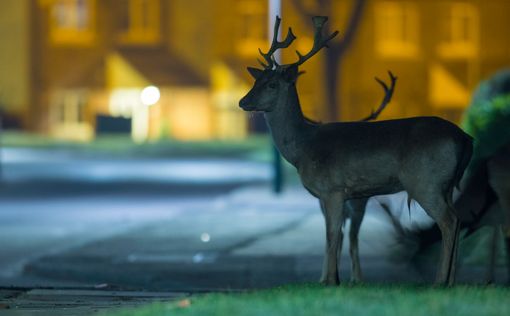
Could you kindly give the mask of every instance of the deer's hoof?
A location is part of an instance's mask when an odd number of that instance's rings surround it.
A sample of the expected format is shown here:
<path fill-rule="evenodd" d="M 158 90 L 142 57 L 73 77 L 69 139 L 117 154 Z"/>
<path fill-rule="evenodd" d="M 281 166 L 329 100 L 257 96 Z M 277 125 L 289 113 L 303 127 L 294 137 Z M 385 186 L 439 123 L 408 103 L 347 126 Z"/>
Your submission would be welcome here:
<path fill-rule="evenodd" d="M 327 279 L 321 279 L 319 283 L 325 286 L 336 286 L 340 283 L 338 278 L 325 278 Z"/>
<path fill-rule="evenodd" d="M 435 280 L 434 284 L 433 285 L 434 287 L 439 288 L 446 288 L 452 286 L 445 280 Z"/>
<path fill-rule="evenodd" d="M 357 277 L 353 276 L 350 281 L 353 284 L 359 284 L 363 282 L 361 277 Z"/>
<path fill-rule="evenodd" d="M 484 281 L 483 285 L 488 286 L 494 285 L 495 283 L 496 282 L 492 279 L 488 279 Z"/>

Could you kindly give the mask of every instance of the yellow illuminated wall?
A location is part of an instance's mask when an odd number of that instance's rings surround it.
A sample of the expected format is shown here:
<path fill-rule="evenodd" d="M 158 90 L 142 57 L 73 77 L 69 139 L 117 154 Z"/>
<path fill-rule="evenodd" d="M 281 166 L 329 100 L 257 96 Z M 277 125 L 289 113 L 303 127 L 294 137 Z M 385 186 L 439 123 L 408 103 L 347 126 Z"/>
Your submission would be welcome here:
<path fill-rule="evenodd" d="M 163 80 L 161 100 L 148 110 L 147 138 L 172 137 L 182 139 L 246 137 L 250 120 L 237 106 L 238 100 L 254 82 L 245 71 L 245 66 L 257 66 L 258 48 L 267 49 L 267 0 L 122 0 L 4 0 L 0 15 L 0 103 L 9 113 L 30 118 L 31 125 L 47 132 L 57 125 L 64 112 L 71 118 L 66 124 L 88 124 L 93 131 L 95 114 L 111 113 L 111 95 L 123 89 L 143 89 L 161 75 L 139 70 L 123 57 L 121 49 L 160 49 L 197 74 L 192 81 L 173 85 Z M 389 68 L 399 77 L 393 101 L 382 114 L 380 118 L 394 118 L 421 115 L 439 115 L 458 122 L 474 88 L 481 79 L 510 64 L 510 45 L 505 30 L 510 29 L 510 0 L 369 0 L 366 6 L 356 34 L 338 69 L 340 81 L 337 89 L 341 120 L 356 120 L 364 117 L 380 103 L 383 93 L 373 76 L 388 80 L 385 73 Z M 300 68 L 307 73 L 299 78 L 298 87 L 304 113 L 315 120 L 333 120 L 324 117 L 325 101 L 324 55 L 320 53 Z M 312 44 L 313 33 L 310 20 L 296 9 L 295 0 L 282 0 L 282 31 L 291 26 L 298 37 L 294 45 L 282 54 L 283 62 L 293 62 L 296 58 L 294 48 L 306 53 Z M 339 38 L 345 34 L 354 0 L 335 0 L 330 12 L 323 12 L 316 1 L 301 0 L 312 14 L 327 14 L 332 29 L 339 29 Z M 167 74 L 169 78 L 179 78 L 184 75 L 178 66 L 176 72 Z"/>
<path fill-rule="evenodd" d="M 106 58 L 106 86 L 108 89 L 123 88 L 134 87 L 138 88 L 143 87 L 150 85 L 150 82 L 146 78 L 118 53 L 110 53 Z"/>
<path fill-rule="evenodd" d="M 211 109 L 209 105 L 209 92 L 203 89 L 189 88 L 184 88 L 180 89 L 170 89 L 165 93 L 168 100 L 168 107 L 165 111 L 171 137 L 182 140 L 201 139 L 211 138 L 212 134 L 211 117 Z"/>
<path fill-rule="evenodd" d="M 510 20 L 505 12 L 510 12 L 510 1 L 500 0 L 487 1 L 483 0 L 453 0 L 433 1 L 411 0 L 374 0 L 368 1 L 356 36 L 339 69 L 341 76 L 339 95 L 341 99 L 341 120 L 355 120 L 366 116 L 380 101 L 383 93 L 379 85 L 373 80 L 373 75 L 388 81 L 387 70 L 391 70 L 399 77 L 394 96 L 393 101 L 382 114 L 380 118 L 395 118 L 422 115 L 437 115 L 458 122 L 478 82 L 503 68 L 510 66 L 510 43 L 502 30 L 510 28 Z M 346 27 L 345 21 L 348 17 L 351 1 L 340 1 L 346 4 L 342 14 L 334 15 L 331 20 L 342 36 L 342 28 Z M 309 72 L 316 76 L 320 75 L 319 69 L 312 68 Z M 342 21 L 337 19 L 343 15 Z M 290 2 L 288 8 L 292 10 Z"/>
<path fill-rule="evenodd" d="M 236 76 L 228 66 L 222 63 L 215 63 L 211 69 L 212 99 L 212 103 L 215 114 L 214 117 L 215 134 L 217 138 L 227 139 L 244 138 L 247 134 L 247 123 L 246 114 L 238 107 L 238 101 L 248 92 L 248 86 L 242 83 L 242 80 Z"/>
<path fill-rule="evenodd" d="M 21 116 L 30 110 L 32 101 L 31 80 L 30 44 L 29 3 L 27 0 L 4 0 L 0 12 L 0 106 L 2 110 Z"/>

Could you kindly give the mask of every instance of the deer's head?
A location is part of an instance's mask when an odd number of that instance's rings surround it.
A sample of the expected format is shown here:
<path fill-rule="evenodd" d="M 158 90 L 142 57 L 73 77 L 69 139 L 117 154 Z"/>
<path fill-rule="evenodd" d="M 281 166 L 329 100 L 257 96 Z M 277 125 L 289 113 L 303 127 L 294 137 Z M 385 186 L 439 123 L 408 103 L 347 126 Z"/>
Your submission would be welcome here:
<path fill-rule="evenodd" d="M 314 43 L 312 49 L 307 54 L 303 55 L 296 51 L 299 60 L 293 64 L 279 65 L 273 55 L 277 50 L 289 47 L 296 38 L 290 27 L 284 41 L 278 41 L 278 33 L 281 20 L 277 15 L 274 27 L 274 33 L 272 43 L 268 52 L 264 53 L 259 49 L 260 53 L 266 62 L 259 61 L 263 69 L 248 67 L 248 71 L 255 80 L 254 85 L 247 95 L 240 100 L 239 105 L 244 111 L 255 111 L 272 112 L 281 102 L 277 102 L 287 95 L 290 86 L 294 86 L 299 74 L 298 67 L 315 54 L 322 48 L 327 46 L 327 42 L 337 35 L 339 31 L 336 31 L 327 37 L 323 37 L 322 32 L 322 28 L 328 18 L 324 16 L 317 16 L 312 18 L 314 26 Z"/>

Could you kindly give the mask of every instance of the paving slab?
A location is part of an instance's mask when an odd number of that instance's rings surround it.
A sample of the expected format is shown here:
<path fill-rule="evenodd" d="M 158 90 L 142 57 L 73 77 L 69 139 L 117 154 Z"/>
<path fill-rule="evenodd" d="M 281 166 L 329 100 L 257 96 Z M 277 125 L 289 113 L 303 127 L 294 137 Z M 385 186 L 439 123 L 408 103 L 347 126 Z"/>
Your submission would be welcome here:
<path fill-rule="evenodd" d="M 167 302 L 180 300 L 190 296 L 190 293 L 178 292 L 161 292 L 119 291 L 88 289 L 0 289 L 0 315 L 92 315 L 107 309 L 113 309 L 133 307 L 154 302 Z"/>
<path fill-rule="evenodd" d="M 249 187 L 212 201 L 197 208 L 190 208 L 167 220 L 163 220 L 80 246 L 63 252 L 42 257 L 24 266 L 24 275 L 64 281 L 103 283 L 113 284 L 125 289 L 146 289 L 156 291 L 201 291 L 262 288 L 297 282 L 316 282 L 320 276 L 324 247 L 324 223 L 316 201 L 302 188 L 293 188 L 281 196 L 273 196 L 267 187 Z M 433 282 L 438 253 L 427 258 L 410 261 L 410 255 L 415 249 L 399 242 L 396 233 L 385 212 L 377 208 L 377 203 L 370 201 L 360 234 L 360 253 L 364 279 L 369 282 Z M 464 282 L 483 282 L 483 267 L 461 266 L 459 270 L 459 279 Z M 340 269 L 343 280 L 349 280 L 350 260 L 348 256 L 348 238 L 344 238 L 344 246 Z M 404 213 L 408 226 L 420 225 L 421 215 Z M 499 268 L 496 275 L 503 280 L 504 269 Z"/>

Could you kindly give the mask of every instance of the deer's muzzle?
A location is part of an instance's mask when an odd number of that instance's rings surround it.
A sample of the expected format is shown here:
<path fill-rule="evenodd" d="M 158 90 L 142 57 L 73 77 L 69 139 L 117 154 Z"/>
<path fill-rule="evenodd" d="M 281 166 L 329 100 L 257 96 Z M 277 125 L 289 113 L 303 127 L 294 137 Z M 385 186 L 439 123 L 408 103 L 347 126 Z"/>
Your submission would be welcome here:
<path fill-rule="evenodd" d="M 250 101 L 248 97 L 249 96 L 245 96 L 239 101 L 239 105 L 242 109 L 246 111 L 250 111 L 254 109 L 253 106 L 250 106 Z"/>

